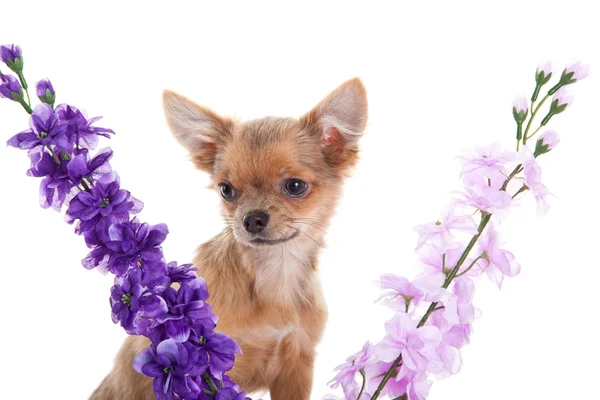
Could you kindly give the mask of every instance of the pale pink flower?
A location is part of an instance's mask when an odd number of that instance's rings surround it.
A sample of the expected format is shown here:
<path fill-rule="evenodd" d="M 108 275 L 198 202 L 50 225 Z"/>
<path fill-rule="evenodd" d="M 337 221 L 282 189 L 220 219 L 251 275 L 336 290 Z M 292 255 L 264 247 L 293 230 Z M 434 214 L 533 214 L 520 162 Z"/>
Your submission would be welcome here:
<path fill-rule="evenodd" d="M 542 71 L 544 74 L 544 76 L 548 76 L 551 72 L 552 74 L 552 63 L 551 61 L 547 61 L 547 62 L 541 64 L 537 67 L 536 71 L 536 75 L 539 75 Z"/>
<path fill-rule="evenodd" d="M 419 253 L 420 259 L 426 268 L 425 270 L 428 274 L 444 272 L 443 267 L 444 265 L 446 271 L 450 271 L 454 268 L 465 249 L 465 244 L 454 242 L 448 245 L 448 249 L 445 251 L 441 251 L 430 245 L 424 246 Z M 473 258 L 467 258 L 461 266 L 458 272 L 459 273 L 463 272 L 470 264 Z M 476 265 L 465 274 L 476 276 L 481 272 Z"/>
<path fill-rule="evenodd" d="M 465 188 L 465 192 L 463 193 L 464 199 L 456 199 L 456 203 L 465 205 L 492 214 L 503 214 L 510 207 L 512 200 L 512 196 L 505 191 L 498 190 L 498 189 L 491 186 L 475 185 L 474 186 Z"/>
<path fill-rule="evenodd" d="M 424 295 L 422 291 L 416 287 L 406 278 L 391 274 L 383 274 L 379 282 L 379 287 L 384 290 L 386 290 L 375 302 L 381 301 L 382 304 L 394 310 L 399 311 L 408 312 L 409 307 L 410 305 L 417 306 L 420 302 Z"/>
<path fill-rule="evenodd" d="M 416 250 L 420 249 L 426 242 L 430 241 L 433 246 L 443 252 L 454 239 L 451 232 L 452 230 L 473 235 L 477 233 L 477 225 L 471 215 L 455 215 L 455 207 L 448 207 L 443 216 L 437 221 L 415 226 L 414 229 L 420 236 L 417 245 Z"/>
<path fill-rule="evenodd" d="M 528 99 L 524 96 L 518 96 L 513 102 L 513 108 L 516 112 L 517 113 L 527 114 L 528 110 Z"/>
<path fill-rule="evenodd" d="M 475 147 L 471 154 L 458 157 L 465 161 L 464 162 L 461 172 L 461 176 L 475 173 L 487 178 L 493 178 L 498 172 L 505 171 L 505 164 L 515 159 L 515 154 L 511 152 L 502 152 L 501 149 L 500 144 L 497 142 L 484 147 Z"/>
<path fill-rule="evenodd" d="M 588 76 L 589 72 L 589 65 L 580 63 L 582 61 L 578 61 L 566 67 L 563 73 L 565 75 L 569 75 L 567 74 L 574 73 L 571 79 L 575 79 L 575 81 L 579 81 L 583 79 Z"/>
<path fill-rule="evenodd" d="M 569 105 L 573 103 L 574 98 L 569 92 L 566 87 L 562 87 L 555 93 L 552 99 L 551 112 L 554 110 L 554 113 L 558 113 L 564 111 Z M 565 107 L 561 109 L 562 106 L 566 106 Z"/>
<path fill-rule="evenodd" d="M 541 134 L 536 143 L 534 152 L 534 156 L 537 157 L 550 151 L 557 146 L 560 141 L 558 134 L 554 130 L 549 130 Z"/>
<path fill-rule="evenodd" d="M 490 280 L 496 284 L 500 288 L 505 276 L 513 277 L 519 274 L 521 268 L 519 263 L 515 259 L 514 255 L 508 251 L 500 249 L 500 242 L 498 233 L 494 230 L 491 224 L 480 238 L 478 242 L 479 251 L 484 254 L 484 259 L 488 260 L 488 265 L 483 268 Z"/>

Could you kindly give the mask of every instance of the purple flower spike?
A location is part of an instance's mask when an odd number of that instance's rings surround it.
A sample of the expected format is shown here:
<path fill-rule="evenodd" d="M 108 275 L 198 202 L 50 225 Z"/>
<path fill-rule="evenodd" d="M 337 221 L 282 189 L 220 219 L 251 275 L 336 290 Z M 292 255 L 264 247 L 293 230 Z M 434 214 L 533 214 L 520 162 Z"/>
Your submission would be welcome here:
<path fill-rule="evenodd" d="M 0 46 L 0 59 L 13 71 L 18 73 L 22 72 L 23 66 L 23 60 L 21 48 L 16 45 L 12 44 L 10 45 L 6 45 Z"/>
<path fill-rule="evenodd" d="M 10 75 L 5 75 L 0 73 L 0 97 L 7 98 L 11 100 L 18 101 L 22 98 L 22 89 L 20 84 L 18 80 L 14 76 Z"/>
<path fill-rule="evenodd" d="M 39 81 L 36 85 L 36 93 L 39 99 L 43 102 L 53 106 L 55 101 L 55 92 L 51 82 L 47 79 Z"/>

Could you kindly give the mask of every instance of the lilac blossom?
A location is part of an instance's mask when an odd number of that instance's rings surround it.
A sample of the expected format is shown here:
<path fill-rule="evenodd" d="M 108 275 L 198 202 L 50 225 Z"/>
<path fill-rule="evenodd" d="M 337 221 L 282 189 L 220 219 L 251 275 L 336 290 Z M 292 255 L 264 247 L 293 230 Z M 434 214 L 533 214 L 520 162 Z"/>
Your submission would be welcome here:
<path fill-rule="evenodd" d="M 579 61 L 567 66 L 563 72 L 563 77 L 561 78 L 561 82 L 563 79 L 569 81 L 569 83 L 573 83 L 581 80 L 587 77 L 589 73 L 589 65 L 583 64 Z"/>
<path fill-rule="evenodd" d="M 460 157 L 464 162 L 461 172 L 461 176 L 463 176 L 475 173 L 486 178 L 492 178 L 498 174 L 498 172 L 506 171 L 506 164 L 515 159 L 514 153 L 506 152 L 502 152 L 501 149 L 500 144 L 496 142 L 485 147 L 475 147 L 474 151 L 471 154 Z"/>
<path fill-rule="evenodd" d="M 537 157 L 550 151 L 558 145 L 560 141 L 558 134 L 553 130 L 548 130 L 541 134 L 536 143 L 536 146 L 534 152 L 534 156 Z"/>
<path fill-rule="evenodd" d="M 517 123 L 522 124 L 525 120 L 527 116 L 528 112 L 528 102 L 526 96 L 519 96 L 514 100 L 513 105 L 513 117 Z"/>
<path fill-rule="evenodd" d="M 12 44 L 10 45 L 4 45 L 0 46 L 0 58 L 5 64 L 14 63 L 19 59 L 22 59 L 22 52 L 21 48 L 17 45 Z"/>
<path fill-rule="evenodd" d="M 512 253 L 508 251 L 500 249 L 500 241 L 498 233 L 490 226 L 486 232 L 479 238 L 478 246 L 479 250 L 483 255 L 483 258 L 488 261 L 488 265 L 483 270 L 488 275 L 489 279 L 493 282 L 500 288 L 505 276 L 513 277 L 519 274 L 521 268 L 519 264 Z"/>
<path fill-rule="evenodd" d="M 420 260 L 425 267 L 425 271 L 430 274 L 441 273 L 447 274 L 454 268 L 465 249 L 465 245 L 458 242 L 452 242 L 446 251 L 442 252 L 429 243 L 424 246 L 419 253 Z M 470 264 L 471 259 L 467 258 L 460 268 L 458 273 L 464 273 Z M 479 273 L 477 269 L 472 269 L 466 273 L 470 275 L 476 275 Z"/>
<path fill-rule="evenodd" d="M 541 168 L 537 162 L 536 157 L 527 149 L 525 149 L 525 159 L 522 164 L 524 176 L 524 182 L 526 186 L 533 194 L 537 204 L 537 211 L 538 215 L 545 215 L 549 209 L 549 204 L 547 200 L 547 197 L 550 193 L 547 187 L 542 182 L 541 175 L 542 173 Z"/>
<path fill-rule="evenodd" d="M 547 61 L 543 63 L 542 63 L 537 67 L 536 72 L 536 77 L 541 75 L 541 79 L 543 79 L 549 77 L 552 73 L 552 63 L 551 61 Z"/>
<path fill-rule="evenodd" d="M 186 264 L 178 265 L 177 262 L 171 262 L 167 264 L 167 275 L 170 281 L 182 283 L 191 281 L 197 277 L 196 273 L 197 269 L 191 264 Z"/>
<path fill-rule="evenodd" d="M 367 342 L 363 346 L 362 350 L 347 358 L 346 363 L 342 364 L 335 368 L 335 371 L 339 371 L 335 377 L 328 383 L 331 388 L 335 389 L 341 385 L 345 394 L 346 398 L 355 398 L 360 390 L 360 386 L 356 381 L 356 376 L 359 372 L 362 369 L 369 365 L 374 359 L 374 347 L 371 343 Z"/>
<path fill-rule="evenodd" d="M 200 328 L 201 337 L 192 332 L 189 342 L 195 345 L 201 352 L 205 352 L 205 356 L 201 358 L 207 360 L 207 366 L 212 376 L 219 380 L 222 380 L 225 372 L 232 369 L 235 361 L 235 354 L 241 354 L 241 350 L 238 344 L 225 334 L 215 332 L 211 330 Z"/>
<path fill-rule="evenodd" d="M 74 107 L 66 104 L 61 104 L 56 107 L 56 111 L 60 118 L 62 126 L 63 126 L 70 140 L 80 146 L 92 149 L 96 147 L 98 141 L 98 137 L 101 136 L 108 138 L 110 134 L 114 134 L 114 131 L 110 129 L 93 126 L 93 124 L 103 117 L 96 117 L 89 119 L 86 118 L 81 111 Z"/>
<path fill-rule="evenodd" d="M 430 241 L 434 247 L 443 253 L 455 239 L 451 231 L 463 232 L 472 235 L 477 233 L 477 225 L 471 216 L 467 215 L 457 215 L 455 212 L 455 207 L 449 207 L 441 218 L 436 221 L 416 226 L 414 230 L 419 234 L 419 238 L 416 249 L 419 250 L 426 242 Z"/>
<path fill-rule="evenodd" d="M 457 204 L 463 204 L 484 212 L 492 214 L 505 214 L 512 201 L 512 196 L 505 191 L 499 190 L 491 186 L 479 185 L 473 185 L 475 186 L 465 188 L 464 199 L 456 199 Z"/>
<path fill-rule="evenodd" d="M 420 302 L 424 295 L 424 293 L 405 278 L 391 274 L 385 274 L 381 276 L 379 283 L 380 288 L 387 291 L 383 293 L 375 302 L 380 302 L 394 310 L 401 310 L 407 313 L 410 305 L 417 306 Z"/>
<path fill-rule="evenodd" d="M 435 350 L 441 340 L 441 334 L 438 328 L 433 326 L 424 326 L 418 329 L 416 323 L 406 314 L 401 312 L 397 312 L 393 319 L 385 323 L 385 327 L 387 334 L 385 338 L 375 346 L 374 353 L 381 361 L 388 362 L 394 361 L 401 353 L 404 366 L 415 372 L 426 370 L 430 363 L 438 362 L 438 358 Z"/>
<path fill-rule="evenodd" d="M 18 101 L 18 99 L 22 98 L 22 90 L 21 85 L 17 79 L 11 75 L 5 75 L 0 73 L 0 97 L 7 98 L 11 100 Z"/>

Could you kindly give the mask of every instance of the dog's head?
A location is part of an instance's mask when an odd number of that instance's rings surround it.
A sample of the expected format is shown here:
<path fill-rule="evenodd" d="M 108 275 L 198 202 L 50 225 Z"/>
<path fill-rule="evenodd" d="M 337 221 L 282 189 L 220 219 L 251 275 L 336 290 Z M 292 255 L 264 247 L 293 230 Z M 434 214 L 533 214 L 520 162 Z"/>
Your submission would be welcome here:
<path fill-rule="evenodd" d="M 319 231 L 323 231 L 331 215 L 340 192 L 342 180 L 358 158 L 358 141 L 365 128 L 367 117 L 366 92 L 361 81 L 357 77 L 344 83 L 330 94 L 308 113 L 298 119 L 268 117 L 243 123 L 220 116 L 182 96 L 170 91 L 165 91 L 163 101 L 168 124 L 179 142 L 187 148 L 195 165 L 210 174 L 212 185 L 222 198 L 224 215 L 237 240 L 251 246 L 265 246 L 282 243 L 300 235 L 314 238 Z"/>

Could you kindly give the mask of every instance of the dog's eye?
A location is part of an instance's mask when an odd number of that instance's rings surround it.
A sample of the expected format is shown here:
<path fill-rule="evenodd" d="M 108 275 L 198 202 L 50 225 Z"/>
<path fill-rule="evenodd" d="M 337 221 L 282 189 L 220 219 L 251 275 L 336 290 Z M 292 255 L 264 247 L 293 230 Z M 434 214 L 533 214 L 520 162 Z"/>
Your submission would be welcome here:
<path fill-rule="evenodd" d="M 285 181 L 283 186 L 285 193 L 291 197 L 301 197 L 307 192 L 309 185 L 305 182 L 299 179 L 289 179 Z"/>
<path fill-rule="evenodd" d="M 227 182 L 224 182 L 220 183 L 220 191 L 223 198 L 227 201 L 232 201 L 235 197 L 237 193 L 231 184 Z"/>

